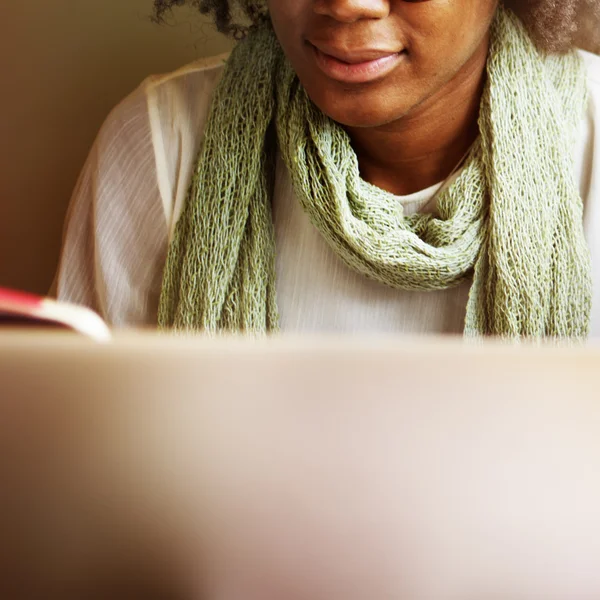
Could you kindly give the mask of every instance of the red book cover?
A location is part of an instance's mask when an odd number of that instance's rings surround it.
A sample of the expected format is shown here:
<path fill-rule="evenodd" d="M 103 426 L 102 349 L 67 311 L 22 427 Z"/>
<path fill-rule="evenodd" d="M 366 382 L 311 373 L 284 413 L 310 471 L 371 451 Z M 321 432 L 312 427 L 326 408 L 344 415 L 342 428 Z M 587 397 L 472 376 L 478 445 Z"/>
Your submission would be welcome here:
<path fill-rule="evenodd" d="M 68 329 L 100 341 L 108 341 L 111 336 L 109 329 L 102 319 L 94 312 L 87 308 L 54 300 L 15 290 L 0 287 L 0 326 Z"/>

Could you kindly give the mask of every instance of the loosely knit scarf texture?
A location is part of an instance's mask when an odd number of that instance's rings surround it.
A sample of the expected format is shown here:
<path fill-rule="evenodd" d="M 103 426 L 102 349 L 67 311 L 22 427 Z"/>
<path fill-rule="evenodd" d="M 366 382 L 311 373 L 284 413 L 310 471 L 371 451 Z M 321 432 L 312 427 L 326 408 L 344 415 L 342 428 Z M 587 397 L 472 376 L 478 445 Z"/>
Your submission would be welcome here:
<path fill-rule="evenodd" d="M 576 51 L 564 56 L 546 56 L 536 49 L 518 18 L 501 6 L 492 25 L 486 84 L 481 104 L 479 123 L 480 135 L 460 173 L 438 199 L 436 213 L 405 216 L 398 198 L 361 180 L 357 158 L 346 132 L 313 105 L 286 59 L 270 26 L 259 27 L 237 46 L 228 61 L 214 97 L 190 191 L 168 253 L 159 312 L 159 325 L 184 331 L 266 333 L 278 330 L 274 232 L 271 210 L 276 151 L 280 152 L 289 172 L 296 198 L 335 253 L 351 268 L 386 285 L 403 290 L 442 290 L 472 277 L 464 334 L 472 336 L 583 338 L 588 334 L 591 305 L 591 272 L 589 252 L 583 234 L 583 207 L 574 176 L 572 149 L 587 98 L 585 69 Z"/>

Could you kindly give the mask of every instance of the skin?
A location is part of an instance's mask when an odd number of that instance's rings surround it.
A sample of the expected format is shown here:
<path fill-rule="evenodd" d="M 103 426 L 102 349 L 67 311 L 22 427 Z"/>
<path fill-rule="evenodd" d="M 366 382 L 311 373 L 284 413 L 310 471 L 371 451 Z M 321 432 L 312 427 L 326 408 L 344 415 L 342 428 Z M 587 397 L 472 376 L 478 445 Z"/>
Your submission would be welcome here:
<path fill-rule="evenodd" d="M 489 30 L 499 0 L 269 0 L 269 9 L 275 31 L 287 56 L 311 99 L 323 112 L 346 128 L 358 157 L 362 178 L 399 196 L 409 194 L 443 181 L 452 171 L 476 138 L 479 106 L 485 80 L 485 67 L 489 44 Z M 339 82 L 320 69 L 315 46 L 347 56 L 364 56 L 372 51 L 401 54 L 393 69 L 374 80 L 364 83 Z"/>

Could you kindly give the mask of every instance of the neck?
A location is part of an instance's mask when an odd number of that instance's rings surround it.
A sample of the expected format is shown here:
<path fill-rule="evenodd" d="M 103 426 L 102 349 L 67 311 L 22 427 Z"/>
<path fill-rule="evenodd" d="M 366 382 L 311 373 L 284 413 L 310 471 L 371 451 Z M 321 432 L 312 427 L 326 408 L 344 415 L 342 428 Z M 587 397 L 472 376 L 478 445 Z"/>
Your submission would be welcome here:
<path fill-rule="evenodd" d="M 485 70 L 487 51 L 487 42 L 456 77 L 434 95 L 397 121 L 376 128 L 347 128 L 358 159 L 362 178 L 370 183 L 397 195 L 407 195 L 427 188 L 443 181 L 452 173 L 478 136 L 478 123 L 479 109 L 485 81 Z"/>

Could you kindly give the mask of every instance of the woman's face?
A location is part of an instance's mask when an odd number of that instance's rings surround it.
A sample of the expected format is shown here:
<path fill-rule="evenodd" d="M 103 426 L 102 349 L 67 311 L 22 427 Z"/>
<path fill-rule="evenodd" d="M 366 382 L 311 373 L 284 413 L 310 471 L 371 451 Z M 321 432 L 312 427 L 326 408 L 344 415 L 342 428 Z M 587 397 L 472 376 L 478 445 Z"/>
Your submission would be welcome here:
<path fill-rule="evenodd" d="M 488 31 L 499 0 L 269 0 L 269 9 L 275 31 L 286 54 L 311 99 L 322 111 L 341 124 L 352 127 L 374 127 L 388 124 L 411 114 L 434 100 L 484 64 L 488 41 Z"/>

